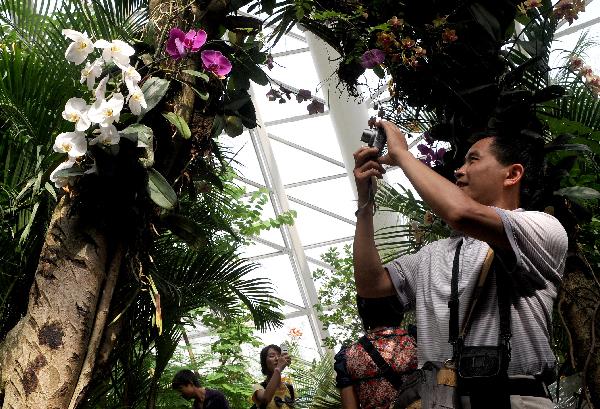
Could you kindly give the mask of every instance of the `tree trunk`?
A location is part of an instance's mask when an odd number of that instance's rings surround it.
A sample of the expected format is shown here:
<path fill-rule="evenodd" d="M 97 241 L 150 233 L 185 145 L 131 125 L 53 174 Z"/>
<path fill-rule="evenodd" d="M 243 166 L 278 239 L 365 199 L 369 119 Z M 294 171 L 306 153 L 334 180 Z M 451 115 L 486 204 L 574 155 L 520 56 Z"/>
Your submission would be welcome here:
<path fill-rule="evenodd" d="M 27 313 L 9 333 L 0 347 L 0 389 L 5 393 L 3 409 L 43 408 L 52 409 L 64 409 L 68 408 L 83 370 L 89 373 L 89 357 L 95 357 L 96 351 L 89 350 L 90 339 L 98 334 L 98 326 L 104 326 L 96 319 L 99 312 L 101 316 L 107 311 L 98 311 L 99 302 L 110 295 L 101 296 L 108 268 L 107 240 L 105 236 L 90 226 L 83 226 L 78 217 L 70 213 L 71 207 L 69 199 L 64 197 L 55 209 L 41 254 L 33 285 L 30 291 Z"/>
<path fill-rule="evenodd" d="M 585 390 L 587 400 L 595 408 L 600 408 L 600 354 L 599 350 L 600 332 L 600 284 L 597 280 L 591 267 L 580 254 L 568 256 L 562 285 L 559 294 L 559 310 L 563 325 L 567 328 L 570 344 L 570 359 L 577 371 L 582 371 Z"/>

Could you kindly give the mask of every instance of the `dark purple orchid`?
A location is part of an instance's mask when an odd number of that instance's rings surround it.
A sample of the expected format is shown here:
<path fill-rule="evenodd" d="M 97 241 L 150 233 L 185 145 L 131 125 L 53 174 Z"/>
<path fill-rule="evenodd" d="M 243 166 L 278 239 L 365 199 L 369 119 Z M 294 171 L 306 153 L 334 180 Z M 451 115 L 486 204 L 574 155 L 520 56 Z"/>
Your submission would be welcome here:
<path fill-rule="evenodd" d="M 230 72 L 232 68 L 232 65 L 228 58 L 224 56 L 221 52 L 213 50 L 206 50 L 201 52 L 201 58 L 205 69 L 212 72 L 220 78 L 222 78 Z"/>
<path fill-rule="evenodd" d="M 187 34 L 178 28 L 176 27 L 170 30 L 169 37 L 167 41 L 166 48 L 167 53 L 174 59 L 178 59 L 183 57 L 189 53 L 197 52 L 206 42 L 207 35 L 205 31 L 201 30 L 196 31 L 191 29 Z"/>
<path fill-rule="evenodd" d="M 382 50 L 376 49 L 372 49 L 367 51 L 361 56 L 360 63 L 362 67 L 369 69 L 373 68 L 384 62 L 385 58 L 385 54 Z"/>
<path fill-rule="evenodd" d="M 423 163 L 431 167 L 441 165 L 443 162 L 443 158 L 446 152 L 446 148 L 440 148 L 436 150 L 433 148 L 425 144 L 420 144 L 416 146 L 422 156 L 418 159 Z"/>

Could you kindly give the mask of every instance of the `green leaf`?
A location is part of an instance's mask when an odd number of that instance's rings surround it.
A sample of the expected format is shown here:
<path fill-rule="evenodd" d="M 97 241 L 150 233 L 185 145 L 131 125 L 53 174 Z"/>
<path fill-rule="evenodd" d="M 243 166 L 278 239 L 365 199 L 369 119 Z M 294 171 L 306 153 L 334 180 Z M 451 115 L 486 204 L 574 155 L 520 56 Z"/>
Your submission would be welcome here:
<path fill-rule="evenodd" d="M 208 75 L 202 72 L 201 72 L 194 70 L 182 70 L 182 72 L 196 77 L 200 78 L 206 82 L 209 82 L 210 79 Z"/>
<path fill-rule="evenodd" d="M 165 209 L 173 209 L 177 203 L 177 195 L 169 183 L 158 171 L 153 168 L 148 168 L 148 181 L 147 190 L 152 200 L 159 206 Z"/>
<path fill-rule="evenodd" d="M 560 189 L 554 193 L 555 195 L 564 196 L 577 200 L 587 200 L 600 199 L 600 192 L 592 188 L 581 186 L 573 186 Z"/>
<path fill-rule="evenodd" d="M 269 84 L 269 79 L 266 73 L 258 66 L 250 62 L 249 65 L 245 67 L 249 74 L 250 79 L 256 83 L 260 85 L 265 86 Z"/>
<path fill-rule="evenodd" d="M 223 130 L 225 125 L 225 121 L 223 116 L 222 115 L 218 115 L 214 117 L 211 133 L 211 138 L 216 138 L 221 134 Z"/>
<path fill-rule="evenodd" d="M 153 140 L 154 138 L 152 129 L 145 125 L 141 124 L 133 124 L 121 131 L 121 136 L 126 138 L 137 144 L 137 148 L 143 148 L 145 152 L 144 156 L 139 158 L 140 163 L 146 168 L 153 166 L 154 162 L 154 153 Z"/>
<path fill-rule="evenodd" d="M 199 248 L 206 245 L 208 241 L 206 233 L 202 228 L 202 226 L 188 217 L 178 214 L 167 214 L 162 220 L 168 229 L 185 241 L 191 246 Z"/>
<path fill-rule="evenodd" d="M 385 77 L 385 73 L 381 65 L 375 65 L 377 66 L 373 67 L 373 71 L 378 77 L 383 79 Z"/>
<path fill-rule="evenodd" d="M 142 108 L 140 118 L 157 105 L 167 92 L 170 82 L 164 79 L 155 77 L 151 77 L 145 81 L 141 88 L 145 98 L 147 106 L 146 108 Z"/>
<path fill-rule="evenodd" d="M 250 95 L 245 91 L 240 91 L 242 92 L 229 93 L 230 101 L 224 106 L 224 110 L 235 111 L 239 109 L 251 100 Z"/>
<path fill-rule="evenodd" d="M 225 131 L 229 136 L 234 137 L 238 136 L 242 134 L 244 129 L 241 118 L 237 116 L 230 115 L 225 117 L 225 128 L 224 126 Z"/>
<path fill-rule="evenodd" d="M 208 100 L 209 96 L 209 94 L 208 92 L 204 93 L 201 92 L 194 87 L 191 87 L 194 92 L 203 100 L 205 101 Z"/>
<path fill-rule="evenodd" d="M 180 116 L 172 112 L 168 112 L 162 114 L 170 123 L 174 125 L 181 136 L 185 139 L 189 139 L 191 136 L 191 131 L 186 121 Z"/>

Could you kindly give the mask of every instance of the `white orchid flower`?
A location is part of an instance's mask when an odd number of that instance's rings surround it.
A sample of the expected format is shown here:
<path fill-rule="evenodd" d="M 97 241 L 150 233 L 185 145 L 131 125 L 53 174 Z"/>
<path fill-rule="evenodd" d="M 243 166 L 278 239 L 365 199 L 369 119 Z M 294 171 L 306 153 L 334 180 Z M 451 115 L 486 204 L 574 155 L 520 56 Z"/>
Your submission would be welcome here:
<path fill-rule="evenodd" d="M 136 85 L 127 98 L 128 104 L 132 113 L 135 115 L 140 115 L 142 108 L 145 109 L 147 108 L 147 104 L 143 93 L 140 87 Z"/>
<path fill-rule="evenodd" d="M 70 158 L 74 159 L 81 156 L 85 154 L 87 150 L 87 143 L 84 132 L 66 132 L 60 134 L 57 136 L 53 147 L 54 151 L 62 153 L 67 153 Z"/>
<path fill-rule="evenodd" d="M 76 131 L 82 132 L 88 129 L 91 123 L 87 115 L 89 107 L 86 102 L 86 101 L 80 98 L 70 98 L 65 105 L 65 109 L 62 113 L 63 118 L 68 121 L 76 124 L 75 127 Z"/>
<path fill-rule="evenodd" d="M 86 66 L 82 69 L 81 74 L 81 78 L 80 82 L 82 83 L 87 82 L 88 89 L 91 90 L 94 88 L 95 82 L 97 77 L 101 75 L 102 71 L 103 61 L 100 57 L 91 64 L 88 62 L 86 62 Z"/>
<path fill-rule="evenodd" d="M 70 168 L 74 165 L 75 159 L 70 157 L 68 161 L 63 162 L 59 165 L 57 167 L 50 175 L 50 179 L 54 184 L 56 188 L 61 188 L 68 185 L 69 179 L 68 177 L 58 176 L 56 175 L 59 171 Z"/>
<path fill-rule="evenodd" d="M 66 50 L 65 54 L 65 58 L 69 61 L 74 63 L 77 65 L 81 64 L 94 49 L 93 45 L 91 41 L 86 34 L 73 30 L 67 29 L 63 29 L 62 34 L 73 41 Z"/>
<path fill-rule="evenodd" d="M 130 45 L 121 40 L 115 40 L 111 42 L 102 39 L 94 42 L 94 47 L 103 49 L 102 58 L 108 63 L 113 61 L 122 65 L 129 65 L 129 57 L 133 55 L 135 51 Z"/>
<path fill-rule="evenodd" d="M 90 108 L 88 112 L 88 116 L 91 121 L 99 124 L 103 127 L 106 127 L 116 121 L 119 122 L 120 113 L 124 104 L 124 98 L 121 93 L 117 93 L 112 96 L 110 100 L 102 99 L 97 100 Z"/>
<path fill-rule="evenodd" d="M 109 81 L 109 76 L 107 75 L 99 82 L 97 88 L 96 86 L 95 95 L 96 101 L 100 101 L 105 99 L 106 90 L 108 79 Z"/>
<path fill-rule="evenodd" d="M 114 145 L 119 143 L 120 137 L 119 133 L 114 125 L 109 125 L 105 127 L 100 127 L 100 129 L 93 132 L 95 133 L 99 132 L 99 134 L 89 142 L 90 145 L 94 145 L 98 143 L 108 146 L 109 145 Z"/>
<path fill-rule="evenodd" d="M 138 83 L 141 79 L 141 76 L 133 66 L 129 65 L 123 65 L 116 62 L 116 64 L 122 71 L 123 77 L 129 93 L 133 93 L 133 90 L 137 87 Z"/>

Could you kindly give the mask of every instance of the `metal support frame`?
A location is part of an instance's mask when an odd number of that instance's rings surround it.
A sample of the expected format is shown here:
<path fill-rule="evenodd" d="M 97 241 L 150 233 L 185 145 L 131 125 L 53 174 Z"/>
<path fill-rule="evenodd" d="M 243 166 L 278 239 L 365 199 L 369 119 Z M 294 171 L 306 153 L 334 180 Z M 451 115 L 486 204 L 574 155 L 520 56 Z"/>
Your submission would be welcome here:
<path fill-rule="evenodd" d="M 308 318 L 316 345 L 323 350 L 322 340 L 328 336 L 316 314 L 313 307 L 319 301 L 306 256 L 297 232 L 294 226 L 282 225 L 280 229 L 286 249 L 291 250 L 288 254 L 304 306 L 305 314 Z M 270 141 L 266 131 L 266 126 L 262 121 L 259 109 L 257 109 L 257 128 L 249 131 L 250 135 L 258 161 L 276 216 L 289 210 L 288 199 L 285 193 L 277 165 L 270 146 Z M 252 87 L 251 94 L 254 104 L 258 108 Z"/>

